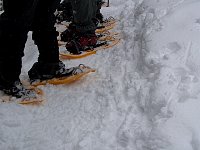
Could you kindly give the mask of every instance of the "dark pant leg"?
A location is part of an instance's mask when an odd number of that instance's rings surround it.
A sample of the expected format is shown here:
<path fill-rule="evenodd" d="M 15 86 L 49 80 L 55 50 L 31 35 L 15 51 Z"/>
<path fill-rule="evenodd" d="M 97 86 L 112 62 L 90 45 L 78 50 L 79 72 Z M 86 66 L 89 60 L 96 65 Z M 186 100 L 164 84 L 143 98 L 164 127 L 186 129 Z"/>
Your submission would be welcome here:
<path fill-rule="evenodd" d="M 28 25 L 31 23 L 25 22 L 27 16 L 30 12 L 30 8 L 28 9 L 33 2 L 32 0 L 26 1 L 28 0 L 22 0 L 18 1 L 12 0 L 5 0 L 3 1 L 4 7 L 4 12 L 0 17 L 0 84 L 8 85 L 19 79 L 19 76 L 21 72 L 22 60 L 21 60 L 24 54 L 23 52 L 27 38 L 28 29 Z"/>
<path fill-rule="evenodd" d="M 103 0 L 97 0 L 97 6 L 96 17 L 102 24 L 103 22 L 103 15 L 102 15 L 100 10 L 103 2 L 101 1 Z"/>
<path fill-rule="evenodd" d="M 92 20 L 96 16 L 97 4 L 96 0 L 71 0 L 73 10 L 74 14 L 74 21 L 76 25 L 77 23 L 77 30 L 79 30 L 81 32 L 85 32 L 93 30 L 93 31 L 97 28 Z"/>
<path fill-rule="evenodd" d="M 61 0 L 50 0 L 47 2 L 46 2 L 43 0 L 42 0 L 38 3 L 37 10 L 37 11 L 34 17 L 34 21 L 32 26 L 33 34 L 33 39 L 38 47 L 39 53 L 38 62 L 42 62 L 49 63 L 59 62 L 59 51 L 57 39 L 57 34 L 56 29 L 54 26 L 55 22 L 55 18 L 54 13 L 60 1 Z"/>

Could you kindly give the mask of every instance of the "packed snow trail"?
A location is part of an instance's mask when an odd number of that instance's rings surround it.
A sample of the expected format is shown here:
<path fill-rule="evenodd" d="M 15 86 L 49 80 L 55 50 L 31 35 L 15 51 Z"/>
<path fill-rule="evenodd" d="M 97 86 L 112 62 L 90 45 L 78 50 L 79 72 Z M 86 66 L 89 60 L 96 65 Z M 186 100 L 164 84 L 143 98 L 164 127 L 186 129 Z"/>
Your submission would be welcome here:
<path fill-rule="evenodd" d="M 199 113 L 198 104 L 200 86 L 198 76 L 200 71 L 199 67 L 198 36 L 195 34 L 200 30 L 198 11 L 200 7 L 198 0 L 178 0 L 175 2 L 171 0 L 165 0 L 161 1 L 153 0 L 126 0 L 128 1 L 119 0 L 111 1 L 111 7 L 107 8 L 103 8 L 103 13 L 107 18 L 111 15 L 119 20 L 115 30 L 117 32 L 121 32 L 122 38 L 121 43 L 111 49 L 100 51 L 95 55 L 79 60 L 64 61 L 67 67 L 75 66 L 82 63 L 97 69 L 97 72 L 74 84 L 70 85 L 55 86 L 49 85 L 40 87 L 45 91 L 46 103 L 42 106 L 24 106 L 13 103 L 1 103 L 0 108 L 0 149 L 5 150 L 113 150 L 198 150 L 200 145 L 199 140 Z M 29 38 L 26 47 L 21 78 L 27 79 L 27 72 L 37 59 L 38 53 L 36 47 L 31 39 L 31 33 L 29 33 Z M 189 15 L 185 18 L 181 16 L 182 12 Z M 184 19 L 188 21 L 183 27 Z"/>

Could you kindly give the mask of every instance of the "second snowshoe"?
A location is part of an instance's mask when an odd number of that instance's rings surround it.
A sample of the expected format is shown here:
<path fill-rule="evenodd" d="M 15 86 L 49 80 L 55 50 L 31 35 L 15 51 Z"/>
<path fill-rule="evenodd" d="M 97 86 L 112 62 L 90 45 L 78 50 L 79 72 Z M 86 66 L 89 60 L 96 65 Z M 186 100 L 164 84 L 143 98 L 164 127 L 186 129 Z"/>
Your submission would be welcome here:
<path fill-rule="evenodd" d="M 96 54 L 97 51 L 110 48 L 114 46 L 120 42 L 120 37 L 118 33 L 112 33 L 108 32 L 105 34 L 98 34 L 97 37 L 98 39 L 95 45 L 88 45 L 83 47 L 82 48 L 78 42 L 74 41 L 74 47 L 73 47 L 70 49 L 68 49 L 67 46 L 63 52 L 61 49 L 60 54 L 60 58 L 65 59 L 78 59 L 83 58 L 89 56 L 93 54 Z M 59 42 L 60 47 L 61 46 L 65 46 L 66 43 L 64 42 Z M 66 49 L 67 47 L 67 51 Z"/>

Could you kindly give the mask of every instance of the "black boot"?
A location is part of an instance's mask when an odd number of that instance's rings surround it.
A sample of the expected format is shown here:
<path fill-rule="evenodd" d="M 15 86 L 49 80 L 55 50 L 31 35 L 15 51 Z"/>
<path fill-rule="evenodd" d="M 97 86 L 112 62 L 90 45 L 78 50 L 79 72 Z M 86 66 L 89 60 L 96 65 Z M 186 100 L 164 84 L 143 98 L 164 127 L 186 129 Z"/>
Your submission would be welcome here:
<path fill-rule="evenodd" d="M 36 62 L 33 66 L 28 72 L 29 77 L 31 82 L 33 82 L 37 80 L 43 81 L 41 80 L 46 80 L 54 78 L 58 78 L 68 76 L 73 74 L 74 68 L 72 68 L 66 69 L 64 64 L 61 61 L 57 63 L 48 63 L 40 62 Z"/>
<path fill-rule="evenodd" d="M 7 83 L 3 81 L 3 83 L 1 79 L 0 80 L 0 90 L 2 90 L 5 94 L 10 95 L 17 98 L 30 99 L 37 98 L 37 95 L 35 91 L 28 89 L 25 88 L 20 81 L 21 80 L 17 80 L 11 83 L 11 82 L 8 83 L 7 81 Z"/>
<path fill-rule="evenodd" d="M 18 98 L 26 96 L 26 97 L 34 95 L 32 91 L 24 88 L 21 83 L 19 79 L 20 74 L 21 72 L 22 62 L 22 58 L 24 54 L 23 52 L 25 45 L 25 44 L 27 37 L 28 30 L 19 23 L 17 23 L 12 20 L 7 19 L 2 16 L 0 18 L 0 90 L 4 91 L 6 94 L 14 96 Z"/>

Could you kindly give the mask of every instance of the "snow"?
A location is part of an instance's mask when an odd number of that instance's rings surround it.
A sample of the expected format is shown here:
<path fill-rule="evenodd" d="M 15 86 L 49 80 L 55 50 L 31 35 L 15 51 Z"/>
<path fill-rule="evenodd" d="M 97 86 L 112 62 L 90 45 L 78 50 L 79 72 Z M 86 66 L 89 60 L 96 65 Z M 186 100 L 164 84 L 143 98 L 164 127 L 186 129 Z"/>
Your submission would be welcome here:
<path fill-rule="evenodd" d="M 41 106 L 24 106 L 14 103 L 0 103 L 0 150 L 109 150 L 200 150 L 200 93 L 200 82 L 199 78 L 200 72 L 199 48 L 200 30 L 200 17 L 198 13 L 200 6 L 200 0 L 128 0 L 124 1 L 120 0 L 111 1 L 111 7 L 101 9 L 105 17 L 113 16 L 119 20 L 114 32 L 121 32 L 122 40 L 118 45 L 110 49 L 100 51 L 95 55 L 83 59 L 63 61 L 67 67 L 75 66 L 81 63 L 97 68 L 97 72 L 71 85 L 54 86 L 50 85 L 40 87 L 45 91 L 46 102 Z M 27 72 L 37 59 L 38 53 L 36 47 L 31 39 L 31 33 L 29 33 L 29 37 L 26 44 L 25 55 L 23 59 L 23 65 L 21 79 L 28 79 Z"/>

